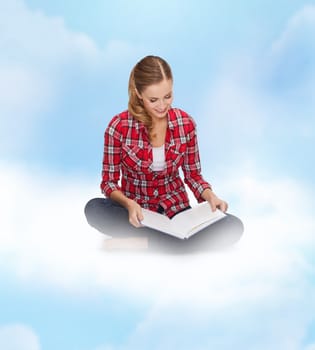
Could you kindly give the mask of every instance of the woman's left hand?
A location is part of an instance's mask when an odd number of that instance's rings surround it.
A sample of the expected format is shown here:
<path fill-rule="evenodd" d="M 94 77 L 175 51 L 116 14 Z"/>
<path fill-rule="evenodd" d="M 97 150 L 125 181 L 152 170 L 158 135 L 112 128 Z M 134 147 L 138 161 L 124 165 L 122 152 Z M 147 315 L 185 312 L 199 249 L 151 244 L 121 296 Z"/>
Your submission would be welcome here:
<path fill-rule="evenodd" d="M 217 197 L 214 192 L 211 191 L 213 190 L 207 189 L 205 190 L 204 190 L 201 196 L 204 200 L 208 201 L 209 205 L 210 204 L 212 211 L 214 211 L 218 208 L 219 209 L 223 212 L 226 212 L 228 208 L 228 203 L 223 200 Z"/>

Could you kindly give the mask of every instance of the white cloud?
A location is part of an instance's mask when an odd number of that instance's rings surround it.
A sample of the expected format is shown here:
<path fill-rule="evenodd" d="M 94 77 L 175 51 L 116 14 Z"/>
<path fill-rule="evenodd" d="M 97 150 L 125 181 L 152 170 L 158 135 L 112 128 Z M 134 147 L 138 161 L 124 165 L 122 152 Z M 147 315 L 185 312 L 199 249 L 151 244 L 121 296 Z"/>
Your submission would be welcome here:
<path fill-rule="evenodd" d="M 4 54 L 1 60 L 16 61 L 33 65 L 43 69 L 45 65 L 48 70 L 52 66 L 57 66 L 61 64 L 66 63 L 69 59 L 73 61 L 86 58 L 91 64 L 101 53 L 92 39 L 83 33 L 77 33 L 70 30 L 66 26 L 62 17 L 49 17 L 39 11 L 33 11 L 27 8 L 22 0 L 14 0 L 9 2 L 1 1 L 0 6 L 1 12 L 1 39 L 0 44 L 4 50 Z"/>
<path fill-rule="evenodd" d="M 302 349 L 307 329 L 314 320 L 315 300 L 311 296 L 315 293 L 314 279 L 314 267 L 308 260 L 306 252 L 309 246 L 314 247 L 315 221 L 311 218 L 314 204 L 312 191 L 306 191 L 297 183 L 290 179 L 260 181 L 258 175 L 238 179 L 226 185 L 226 194 L 237 191 L 241 199 L 237 209 L 245 223 L 245 235 L 234 251 L 191 261 L 170 272 L 167 286 L 155 305 L 138 326 L 128 341 L 116 349 L 143 349 L 148 348 L 161 349 L 165 348 L 198 349 L 212 348 L 219 349 L 244 348 L 253 349 Z M 298 208 L 296 203 L 303 203 L 303 208 Z M 152 340 L 158 337 L 159 341 L 153 344 Z"/>
<path fill-rule="evenodd" d="M 9 152 L 26 147 L 32 139 L 33 132 L 36 127 L 36 123 L 41 113 L 48 111 L 61 93 L 62 70 L 64 65 L 81 61 L 92 66 L 101 54 L 91 39 L 81 33 L 74 33 L 68 30 L 61 18 L 49 18 L 40 12 L 32 12 L 20 0 L 9 1 L 0 1 L 0 46 L 1 50 L 0 67 L 0 115 L 1 121 L 0 144 L 2 152 Z M 14 133 L 15 142 L 11 142 Z"/>
<path fill-rule="evenodd" d="M 193 305 L 170 303 L 156 306 L 138 326 L 127 342 L 116 349 L 166 349 L 176 348 L 185 349 L 202 349 L 213 348 L 221 350 L 234 348 L 255 349 L 268 349 L 272 350 L 281 349 L 301 349 L 307 326 L 312 318 L 312 311 L 305 311 L 306 306 L 303 302 L 303 294 L 298 296 L 290 295 L 292 291 L 288 291 L 273 298 L 259 298 L 227 304 L 217 307 L 213 305 L 202 308 L 197 308 Z M 303 312 L 299 312 L 298 304 L 303 307 Z"/>
<path fill-rule="evenodd" d="M 285 29 L 273 43 L 269 54 L 267 60 L 269 67 L 265 73 L 266 77 L 274 88 L 275 92 L 284 94 L 285 103 L 289 100 L 289 105 L 295 100 L 297 110 L 301 111 L 301 105 L 307 105 L 307 108 L 303 109 L 303 114 L 309 116 L 313 116 L 309 110 L 314 110 L 314 102 L 315 90 L 314 86 L 315 78 L 315 66 L 314 62 L 315 56 L 315 44 L 314 40 L 315 30 L 315 5 L 307 5 L 295 14 L 288 22 Z"/>
<path fill-rule="evenodd" d="M 39 338 L 31 328 L 25 325 L 21 324 L 14 324 L 10 325 L 0 326 L 0 348 L 7 350 L 40 350 L 41 348 Z"/>
<path fill-rule="evenodd" d="M 94 184 L 99 180 L 83 179 L 76 176 L 60 177 L 56 174 L 44 174 L 41 170 L 2 164 L 0 170 L 1 196 L 0 200 L 1 220 L 0 241 L 0 272 L 9 272 L 18 279 L 36 286 L 47 285 L 53 288 L 63 289 L 73 296 L 78 289 L 85 289 L 87 298 L 93 289 L 99 293 L 110 292 L 141 302 L 151 301 L 153 305 L 151 311 L 140 323 L 123 348 L 164 348 L 169 344 L 180 344 L 182 349 L 190 348 L 190 338 L 203 339 L 200 349 L 213 347 L 213 341 L 217 348 L 244 348 L 244 341 L 253 349 L 298 349 L 306 329 L 314 313 L 314 301 L 304 297 L 315 294 L 312 279 L 314 267 L 309 261 L 307 254 L 314 243 L 313 190 L 290 178 L 264 177 L 266 170 L 258 169 L 247 172 L 233 172 L 233 177 L 219 180 L 224 198 L 237 197 L 233 207 L 244 220 L 246 229 L 244 237 L 234 249 L 215 253 L 190 256 L 172 256 L 108 254 L 101 250 L 103 236 L 88 226 L 83 216 L 84 203 L 93 195 L 98 195 Z M 253 88 L 251 62 L 247 67 L 244 63 L 230 68 L 209 95 L 211 124 L 216 130 L 223 130 L 231 148 L 241 143 L 244 147 L 263 136 L 266 126 L 266 115 L 275 115 Z M 87 37 L 69 33 L 61 19 L 50 20 L 38 12 L 32 19 L 49 23 L 53 28 L 52 33 L 64 33 L 66 38 L 60 48 L 57 61 L 61 64 L 69 52 L 79 52 L 87 61 L 98 56 L 98 50 Z M 21 98 L 21 109 L 29 103 L 28 109 L 36 108 L 31 104 L 45 90 L 46 82 L 37 78 L 34 90 L 27 91 L 28 98 L 23 102 L 22 96 L 33 77 L 34 71 L 10 66 L 7 81 L 13 76 L 20 85 L 21 91 L 6 91 L 6 103 Z M 115 52 L 128 52 L 128 45 L 113 40 L 108 46 L 108 57 L 116 57 Z M 236 329 L 230 337 L 225 337 L 222 329 Z M 49 48 L 41 54 L 46 57 L 40 62 L 49 62 Z M 215 133 L 213 143 L 220 146 L 220 133 Z M 44 94 L 39 100 L 49 99 L 50 93 Z M 174 336 L 174 330 L 183 336 L 182 340 Z M 157 337 L 161 340 L 156 344 L 149 343 Z M 244 169 L 244 164 L 238 164 L 239 169 Z"/>
<path fill-rule="evenodd" d="M 96 87 L 101 75 L 106 76 L 130 57 L 134 57 L 140 49 L 136 46 L 113 38 L 101 49 L 90 36 L 83 33 L 73 31 L 67 26 L 62 17 L 50 17 L 39 11 L 32 11 L 20 0 L 12 1 L 0 1 L 0 48 L 1 52 L 0 63 L 0 117 L 1 121 L 0 146 L 2 152 L 7 153 L 17 150 L 23 149 L 32 143 L 33 132 L 37 130 L 39 120 L 48 116 L 47 111 L 51 111 L 58 107 L 58 102 L 68 94 L 69 82 L 65 81 L 70 78 L 73 85 L 73 76 L 77 77 L 88 76 L 89 85 L 94 78 Z M 13 133 L 15 137 L 19 142 L 12 142 Z"/>
<path fill-rule="evenodd" d="M 243 214 L 250 218 L 250 231 L 259 228 L 260 238 L 255 236 L 254 240 L 260 239 L 259 244 L 267 244 L 270 238 L 274 244 L 290 247 L 307 246 L 307 242 L 312 239 L 312 233 L 314 229 L 314 220 L 310 220 L 312 211 L 314 206 L 313 192 L 312 188 L 307 190 L 300 186 L 298 182 L 290 178 L 265 177 L 265 179 L 251 173 L 247 174 L 234 180 L 230 180 L 225 186 L 227 192 L 227 196 L 237 193 L 239 197 L 238 208 Z M 277 234 L 273 235 L 275 230 L 277 230 Z"/>
<path fill-rule="evenodd" d="M 63 178 L 55 174 L 44 174 L 38 170 L 20 166 L 14 167 L 2 163 L 0 181 L 3 189 L 0 204 L 1 216 L 0 252 L 1 268 L 0 272 L 9 273 L 21 282 L 35 287 L 48 286 L 73 296 L 80 290 L 80 295 L 87 298 L 100 293 L 110 293 L 141 303 L 152 303 L 152 309 L 139 324 L 130 337 L 119 349 L 162 348 L 167 344 L 179 345 L 183 349 L 189 349 L 189 338 L 200 339 L 200 350 L 208 344 L 204 342 L 214 342 L 218 349 L 227 349 L 233 343 L 240 345 L 246 338 L 252 349 L 269 349 L 284 348 L 287 343 L 300 344 L 315 310 L 314 302 L 304 296 L 313 295 L 314 286 L 309 278 L 315 269 L 305 253 L 315 243 L 313 234 L 315 226 L 312 210 L 312 191 L 291 179 L 263 180 L 253 173 L 247 177 L 235 177 L 233 181 L 225 183 L 226 195 L 237 192 L 239 199 L 236 207 L 245 224 L 246 231 L 243 238 L 234 248 L 216 252 L 185 256 L 168 256 L 152 254 L 108 254 L 102 250 L 103 236 L 88 226 L 83 215 L 83 208 L 86 201 L 98 192 L 92 182 L 73 176 Z M 225 328 L 230 329 L 237 328 L 230 337 L 222 337 Z M 150 343 L 159 332 L 159 342 L 154 346 Z M 185 333 L 180 337 L 174 337 L 174 328 L 179 335 L 181 329 Z M 258 315 L 264 320 L 263 325 L 254 315 Z M 250 337 L 253 332 L 259 342 Z M 294 205 L 303 202 L 303 207 Z M 260 341 L 261 347 L 255 347 Z"/>
<path fill-rule="evenodd" d="M 32 11 L 27 8 L 22 1 L 14 0 L 9 2 L 5 1 L 0 1 L 0 20 L 2 24 L 0 31 L 0 45 L 2 53 L 0 61 L 1 77 L 1 96 L 6 107 L 13 108 L 12 114 L 16 115 L 16 104 L 20 113 L 24 109 L 32 113 L 35 100 L 41 108 L 48 102 L 47 95 L 51 97 L 56 94 L 55 85 L 58 73 L 62 70 L 63 65 L 70 62 L 74 63 L 81 60 L 92 65 L 100 58 L 101 53 L 91 38 L 83 33 L 70 32 L 61 17 L 50 18 L 38 11 Z"/>
<path fill-rule="evenodd" d="M 303 49 L 311 48 L 315 49 L 313 37 L 315 30 L 315 5 L 306 5 L 292 17 L 289 20 L 285 29 L 281 34 L 279 38 L 273 43 L 272 47 L 272 51 L 275 53 L 285 50 L 295 42 L 299 41 L 303 43 L 307 43 L 307 46 L 303 47 Z"/>
<path fill-rule="evenodd" d="M 110 255 L 100 250 L 104 237 L 85 223 L 83 209 L 85 204 L 91 197 L 99 195 L 97 186 L 82 179 L 71 176 L 65 179 L 55 174 L 44 174 L 40 171 L 21 166 L 13 167 L 6 164 L 1 167 L 1 181 L 2 187 L 1 206 L 2 220 L 0 257 L 3 261 L 2 269 L 8 269 L 20 278 L 72 289 L 85 284 L 86 279 L 104 288 L 120 289 L 126 278 L 135 280 L 128 288 L 131 295 L 147 296 L 151 294 L 151 298 L 174 298 L 180 290 L 183 299 L 193 296 L 217 303 L 225 303 L 236 298 L 247 298 L 255 291 L 262 294 L 269 293 L 280 276 L 294 278 L 302 271 L 309 268 L 303 257 L 303 251 L 313 240 L 314 221 L 312 213 L 312 194 L 298 183 L 292 180 L 262 181 L 258 177 L 236 178 L 231 182 L 226 182 L 226 196 L 236 191 L 240 201 L 236 205 L 239 213 L 245 222 L 246 233 L 235 249 L 212 254 L 205 254 L 188 257 L 125 255 L 116 254 Z M 238 279 L 256 281 L 258 270 L 267 279 L 270 287 L 266 289 L 263 285 L 251 284 L 247 291 L 237 283 Z M 161 290 L 160 286 L 166 284 L 171 290 Z M 208 266 L 220 266 L 220 269 L 209 269 Z M 302 201 L 305 207 L 295 206 Z M 103 266 L 112 266 L 112 269 L 103 269 Z M 200 282 L 204 288 L 199 289 Z M 169 284 L 173 279 L 177 282 Z M 265 259 L 266 251 L 269 258 Z M 226 287 L 232 285 L 232 289 Z"/>
<path fill-rule="evenodd" d="M 221 65 L 212 79 L 207 90 L 202 98 L 198 115 L 202 118 L 198 122 L 200 141 L 206 151 L 207 159 L 202 156 L 204 166 L 210 171 L 214 166 L 214 173 L 224 174 L 230 171 L 231 167 L 236 168 L 239 164 L 243 165 L 247 162 L 251 163 L 256 161 L 268 167 L 272 163 L 277 164 L 279 170 L 285 172 L 290 169 L 301 174 L 308 174 L 310 167 L 307 161 L 315 139 L 314 111 L 315 91 L 315 47 L 313 38 L 315 34 L 315 6 L 306 6 L 289 20 L 287 25 L 270 46 L 258 57 L 250 53 L 230 56 Z M 300 157 L 302 152 L 306 157 Z"/>
<path fill-rule="evenodd" d="M 37 71 L 29 67 L 24 67 L 18 64 L 0 64 L 0 118 L 1 122 L 0 141 L 1 152 L 5 153 L 9 153 L 27 145 L 31 139 L 34 123 L 37 119 L 38 113 L 45 109 L 52 101 L 54 90 L 53 84 L 44 77 Z"/>
<path fill-rule="evenodd" d="M 60 286 L 66 285 L 71 280 L 70 285 L 75 284 L 85 275 L 86 262 L 81 259 L 81 255 L 88 259 L 91 251 L 99 241 L 93 238 L 93 232 L 89 231 L 83 217 L 83 210 L 85 203 L 93 191 L 93 187 L 86 184 L 75 178 L 65 182 L 57 176 L 40 176 L 40 169 L 34 169 L 30 172 L 22 166 L 1 168 L 1 183 L 3 195 L 1 201 L 2 219 L 1 240 L 3 244 L 0 249 L 0 256 L 4 262 L 7 257 L 11 263 L 6 264 L 7 268 L 12 269 L 17 276 L 22 279 L 37 279 L 42 282 L 55 283 Z M 81 264 L 81 269 L 77 264 Z"/>

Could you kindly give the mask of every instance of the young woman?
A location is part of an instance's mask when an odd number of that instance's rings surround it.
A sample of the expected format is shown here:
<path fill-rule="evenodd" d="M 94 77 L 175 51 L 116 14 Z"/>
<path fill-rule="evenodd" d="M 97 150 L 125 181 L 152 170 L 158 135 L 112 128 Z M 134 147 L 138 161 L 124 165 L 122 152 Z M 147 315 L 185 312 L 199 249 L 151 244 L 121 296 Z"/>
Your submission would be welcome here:
<path fill-rule="evenodd" d="M 110 122 L 105 132 L 101 189 L 106 198 L 96 198 L 89 201 L 85 208 L 85 214 L 89 224 L 98 230 L 113 237 L 106 241 L 108 247 L 117 247 L 132 246 L 146 248 L 161 248 L 165 250 L 198 250 L 203 248 L 210 249 L 215 246 L 237 241 L 243 233 L 243 223 L 237 218 L 229 214 L 223 219 L 184 241 L 145 227 L 141 227 L 142 208 L 149 209 L 171 218 L 180 212 L 190 208 L 189 201 L 184 182 L 188 185 L 198 202 L 208 201 L 212 210 L 219 209 L 226 213 L 228 205 L 213 192 L 210 184 L 202 177 L 196 132 L 195 121 L 184 111 L 172 107 L 173 97 L 173 79 L 171 69 L 165 60 L 156 56 L 146 56 L 136 64 L 131 72 L 129 80 L 129 97 L 128 110 L 116 115 Z M 183 171 L 184 183 L 179 174 L 179 168 Z"/>

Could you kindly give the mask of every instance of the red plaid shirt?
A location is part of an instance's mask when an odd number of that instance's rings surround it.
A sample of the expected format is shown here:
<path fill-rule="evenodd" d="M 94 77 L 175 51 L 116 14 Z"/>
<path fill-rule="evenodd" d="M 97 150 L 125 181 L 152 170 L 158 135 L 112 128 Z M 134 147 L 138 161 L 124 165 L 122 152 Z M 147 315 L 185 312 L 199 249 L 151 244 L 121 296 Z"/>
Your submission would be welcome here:
<path fill-rule="evenodd" d="M 142 207 L 157 211 L 160 204 L 164 210 L 167 216 L 171 217 L 179 211 L 189 206 L 189 199 L 183 182 L 179 174 L 179 167 L 183 169 L 184 180 L 194 194 L 198 202 L 202 202 L 201 193 L 206 189 L 212 187 L 202 178 L 198 146 L 197 142 L 195 122 L 188 114 L 179 109 L 171 108 L 168 113 L 168 126 L 165 141 L 165 158 L 166 166 L 164 170 L 156 172 L 152 170 L 152 147 L 150 143 L 146 127 L 140 122 L 133 118 L 128 111 L 122 112 L 111 120 L 105 132 L 104 141 L 104 151 L 102 175 L 101 190 L 108 198 L 113 190 L 120 190 L 129 198 L 134 200 Z"/>

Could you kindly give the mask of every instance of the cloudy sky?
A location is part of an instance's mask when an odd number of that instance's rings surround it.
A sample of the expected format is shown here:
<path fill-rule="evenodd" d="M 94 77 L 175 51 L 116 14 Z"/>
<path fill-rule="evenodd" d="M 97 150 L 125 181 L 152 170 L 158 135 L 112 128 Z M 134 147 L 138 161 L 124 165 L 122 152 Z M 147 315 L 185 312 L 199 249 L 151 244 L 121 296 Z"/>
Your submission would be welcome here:
<path fill-rule="evenodd" d="M 0 348 L 8 350 L 56 350 L 196 349 L 315 350 L 315 221 L 314 217 L 315 77 L 315 1 L 228 1 L 176 0 L 155 2 L 118 0 L 114 2 L 97 0 L 92 2 L 24 0 L 0 0 L 0 223 Z M 218 194 L 229 202 L 231 211 L 242 218 L 246 229 L 242 240 L 235 246 L 223 251 L 185 256 L 165 256 L 149 254 L 108 254 L 101 249 L 105 238 L 88 226 L 83 215 L 83 207 L 90 198 L 100 195 L 99 187 L 104 129 L 112 116 L 126 108 L 128 74 L 137 61 L 147 54 L 161 55 L 171 64 L 174 76 L 174 105 L 188 111 L 197 122 L 203 173 Z"/>

